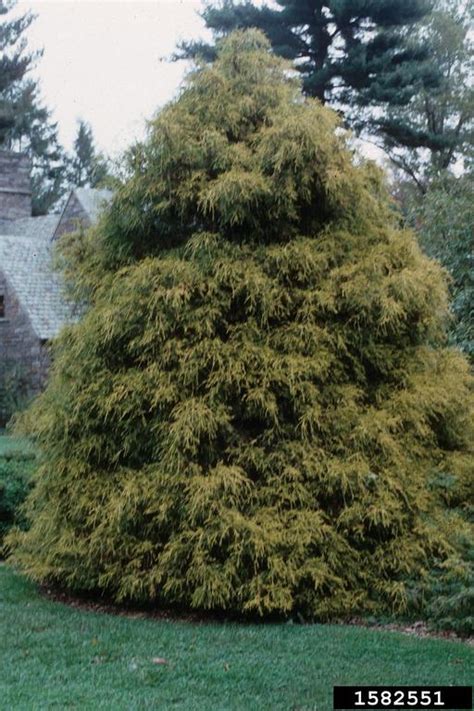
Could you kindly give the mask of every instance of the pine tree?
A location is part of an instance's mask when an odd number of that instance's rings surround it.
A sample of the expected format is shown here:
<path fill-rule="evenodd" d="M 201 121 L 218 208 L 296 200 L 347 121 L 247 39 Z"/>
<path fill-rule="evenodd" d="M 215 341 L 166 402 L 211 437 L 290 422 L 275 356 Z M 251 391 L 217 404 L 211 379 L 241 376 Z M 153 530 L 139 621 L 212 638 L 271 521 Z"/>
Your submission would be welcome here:
<path fill-rule="evenodd" d="M 0 21 L 0 146 L 7 149 L 25 152 L 30 155 L 32 163 L 32 206 L 34 215 L 45 214 L 57 203 L 66 188 L 63 152 L 59 142 L 57 124 L 52 121 L 51 113 L 41 102 L 38 83 L 27 77 L 27 73 L 41 55 L 41 52 L 27 53 L 23 34 L 35 17 L 28 13 L 15 19 Z M 15 2 L 6 3 L 0 1 L 0 16 L 4 15 L 14 8 Z"/>
<path fill-rule="evenodd" d="M 394 107 L 403 106 L 423 88 L 429 89 L 437 84 L 439 74 L 422 42 L 413 42 L 413 25 L 429 13 L 431 3 L 426 0 L 310 0 L 304 3 L 299 0 L 277 0 L 278 7 L 257 6 L 250 1 L 221 0 L 216 4 L 209 4 L 201 15 L 217 39 L 238 28 L 257 27 L 266 33 L 276 54 L 293 61 L 294 68 L 302 75 L 304 93 L 343 111 L 347 125 L 359 132 L 384 131 L 384 125 L 380 118 L 390 114 Z M 215 47 L 202 42 L 183 42 L 176 58 L 202 57 L 211 61 L 215 55 Z M 403 133 L 398 131 L 397 141 L 405 146 Z"/>
<path fill-rule="evenodd" d="M 74 143 L 74 155 L 68 159 L 68 176 L 70 184 L 79 187 L 96 187 L 104 183 L 109 176 L 108 165 L 106 160 L 101 154 L 96 151 L 92 129 L 85 121 L 80 120 L 78 126 L 77 134 Z"/>
<path fill-rule="evenodd" d="M 472 495 L 472 404 L 468 363 L 458 352 L 445 348 L 446 288 L 440 267 L 422 254 L 412 233 L 401 230 L 378 170 L 353 158 L 335 113 L 304 97 L 286 62 L 275 57 L 259 31 L 237 32 L 222 43 L 213 66 L 202 66 L 189 76 L 180 96 L 154 119 L 149 138 L 129 152 L 129 175 L 99 223 L 85 238 L 68 238 L 62 254 L 78 298 L 90 303 L 82 321 L 66 329 L 57 344 L 49 387 L 24 418 L 23 427 L 42 449 L 42 463 L 27 509 L 31 530 L 9 536 L 12 559 L 35 580 L 54 581 L 78 590 L 101 590 L 117 598 L 255 613 L 296 613 L 323 618 L 366 610 L 403 609 L 407 603 L 407 580 L 422 580 L 433 565 L 457 566 L 456 537 L 467 527 L 455 510 Z"/>
<path fill-rule="evenodd" d="M 21 39 L 24 32 L 29 26 L 34 18 L 30 12 L 14 19 L 1 19 L 14 7 L 15 3 L 0 0 L 0 147 L 4 143 L 9 132 L 15 123 L 13 107 L 10 98 L 10 90 L 21 81 L 35 60 L 37 55 L 27 53 Z"/>

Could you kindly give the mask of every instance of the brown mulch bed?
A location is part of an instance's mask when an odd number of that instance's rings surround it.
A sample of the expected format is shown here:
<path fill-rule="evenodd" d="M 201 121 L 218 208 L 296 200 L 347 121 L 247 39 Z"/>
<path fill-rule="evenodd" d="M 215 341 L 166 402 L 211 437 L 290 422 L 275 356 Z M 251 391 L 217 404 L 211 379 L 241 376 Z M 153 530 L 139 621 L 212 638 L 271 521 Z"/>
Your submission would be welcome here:
<path fill-rule="evenodd" d="M 89 595 L 79 596 L 60 589 L 40 585 L 39 592 L 46 598 L 78 610 L 134 618 L 163 620 L 193 624 L 236 622 L 245 623 L 262 623 L 262 619 L 244 618 L 223 613 L 203 611 L 192 611 L 176 608 L 158 608 L 150 606 L 137 606 L 125 604 L 121 605 L 110 601 Z M 405 624 L 397 623 L 372 623 L 358 616 L 338 622 L 342 624 L 363 627 L 377 630 L 397 632 L 421 638 L 433 638 L 461 642 L 474 647 L 474 636 L 460 636 L 452 631 L 433 631 L 423 620 Z M 275 619 L 270 622 L 282 622 Z"/>
<path fill-rule="evenodd" d="M 404 624 L 400 623 L 376 623 L 368 622 L 362 618 L 352 618 L 344 623 L 347 624 L 385 631 L 399 632 L 405 634 L 422 638 L 433 638 L 459 642 L 474 646 L 474 636 L 461 636 L 451 630 L 433 630 L 424 621 L 416 621 Z"/>
<path fill-rule="evenodd" d="M 221 622 L 230 621 L 230 618 L 210 613 L 168 608 L 159 608 L 149 605 L 143 606 L 115 603 L 105 598 L 97 597 L 90 594 L 79 595 L 57 588 L 39 585 L 38 589 L 41 595 L 49 600 L 63 604 L 78 610 L 132 618 L 151 619 L 198 624 L 209 622 Z"/>

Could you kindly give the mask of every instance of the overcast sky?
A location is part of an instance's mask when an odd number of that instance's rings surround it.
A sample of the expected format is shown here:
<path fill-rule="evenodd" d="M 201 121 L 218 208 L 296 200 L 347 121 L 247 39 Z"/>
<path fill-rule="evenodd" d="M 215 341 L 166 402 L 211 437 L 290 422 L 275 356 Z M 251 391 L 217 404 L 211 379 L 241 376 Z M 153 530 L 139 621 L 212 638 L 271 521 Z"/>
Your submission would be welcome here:
<path fill-rule="evenodd" d="M 206 36 L 203 22 L 197 13 L 203 4 L 197 0 L 19 0 L 16 12 L 32 9 L 37 16 L 27 35 L 30 48 L 44 48 L 44 54 L 35 71 L 40 80 L 45 103 L 52 110 L 60 128 L 60 137 L 66 148 L 70 148 L 76 131 L 77 120 L 80 116 L 92 125 L 98 147 L 114 156 L 143 134 L 145 121 L 176 93 L 186 69 L 186 62 L 171 63 L 167 60 L 179 40 Z"/>
<path fill-rule="evenodd" d="M 80 117 L 92 125 L 97 147 L 114 159 L 136 139 L 143 137 L 147 120 L 176 94 L 188 66 L 188 62 L 170 62 L 169 58 L 180 40 L 211 37 L 198 13 L 204 4 L 203 0 L 19 0 L 14 13 L 32 11 L 38 16 L 26 32 L 29 48 L 45 50 L 33 73 L 39 78 L 44 102 L 53 113 L 54 120 L 58 122 L 61 142 L 70 151 L 77 129 L 77 121 Z M 369 144 L 360 146 L 364 153 L 374 158 L 381 155 Z M 252 0 L 258 5 L 264 0 Z"/>

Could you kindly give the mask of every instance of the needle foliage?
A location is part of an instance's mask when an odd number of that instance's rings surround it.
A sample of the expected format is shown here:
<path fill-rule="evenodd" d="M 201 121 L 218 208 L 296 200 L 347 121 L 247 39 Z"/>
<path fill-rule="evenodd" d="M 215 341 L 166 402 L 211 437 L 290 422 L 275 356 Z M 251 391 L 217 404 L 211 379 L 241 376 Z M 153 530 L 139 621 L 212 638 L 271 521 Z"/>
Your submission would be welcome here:
<path fill-rule="evenodd" d="M 262 614 L 297 614 L 323 619 L 362 610 L 403 609 L 407 599 L 405 580 L 423 578 L 434 563 L 456 566 L 455 537 L 465 525 L 454 509 L 468 500 L 470 481 L 470 377 L 467 363 L 458 352 L 445 348 L 446 290 L 442 269 L 422 254 L 411 232 L 400 230 L 379 174 L 369 165 L 357 163 L 347 147 L 335 113 L 304 97 L 285 62 L 274 57 L 260 32 L 236 32 L 221 44 L 217 61 L 192 72 L 178 98 L 154 119 L 148 140 L 129 154 L 130 175 L 96 229 L 64 246 L 64 258 L 78 298 L 87 298 L 90 306 L 81 322 L 67 329 L 58 341 L 50 385 L 25 417 L 23 425 L 40 444 L 43 459 L 27 509 L 31 527 L 10 537 L 11 558 L 37 580 L 51 580 L 76 589 L 100 589 L 117 598 Z"/>

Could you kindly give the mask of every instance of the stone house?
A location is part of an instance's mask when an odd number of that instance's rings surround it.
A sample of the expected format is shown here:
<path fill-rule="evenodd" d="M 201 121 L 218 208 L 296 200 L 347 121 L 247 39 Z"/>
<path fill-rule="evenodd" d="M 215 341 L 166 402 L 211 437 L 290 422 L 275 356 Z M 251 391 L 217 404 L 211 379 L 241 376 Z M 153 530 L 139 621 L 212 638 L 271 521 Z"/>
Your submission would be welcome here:
<path fill-rule="evenodd" d="M 58 333 L 63 325 L 74 318 L 72 306 L 64 298 L 60 276 L 52 268 L 52 246 L 59 236 L 80 226 L 88 227 L 96 220 L 101 208 L 111 197 L 110 191 L 81 188 L 71 191 L 61 214 L 36 217 L 31 216 L 30 164 L 26 155 L 0 150 L 0 426 L 5 423 L 12 405 L 6 401 L 11 393 L 16 397 L 27 399 L 38 393 L 44 386 L 50 361 L 48 344 Z"/>

